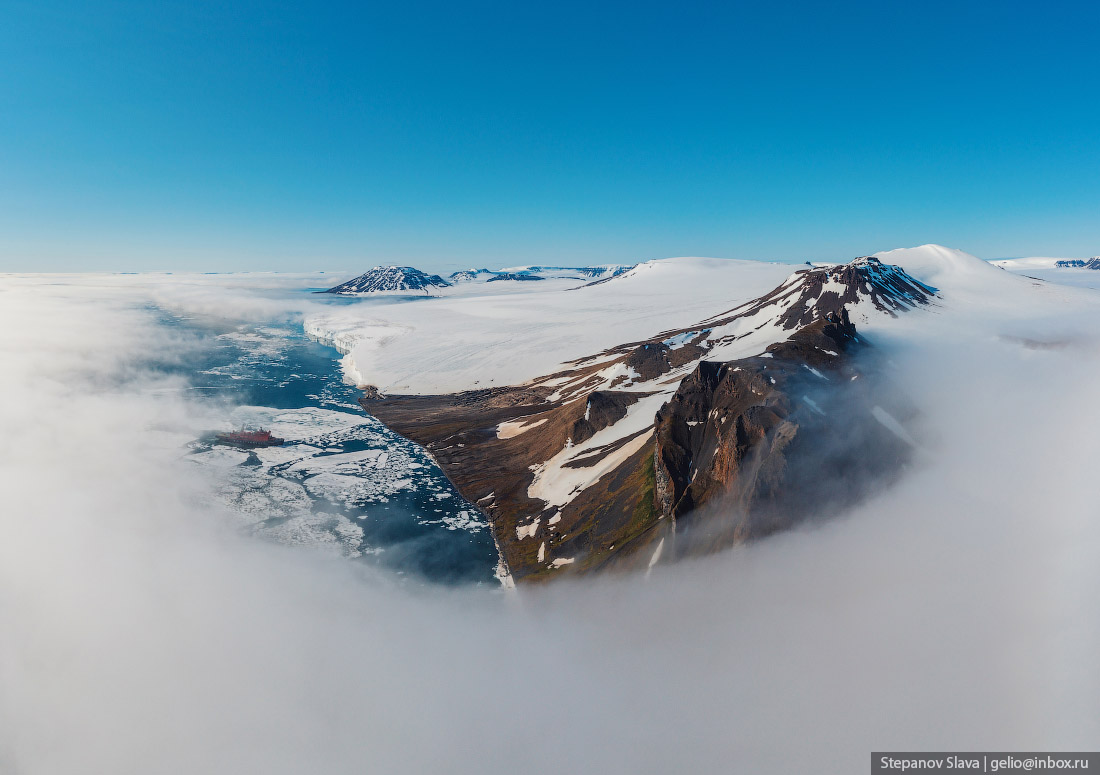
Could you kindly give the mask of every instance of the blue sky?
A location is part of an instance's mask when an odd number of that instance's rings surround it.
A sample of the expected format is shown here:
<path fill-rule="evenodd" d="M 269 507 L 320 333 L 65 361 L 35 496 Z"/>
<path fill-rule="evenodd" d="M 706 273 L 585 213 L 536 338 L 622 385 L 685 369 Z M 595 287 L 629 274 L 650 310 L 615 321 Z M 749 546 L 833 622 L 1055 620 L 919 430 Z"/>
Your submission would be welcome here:
<path fill-rule="evenodd" d="M 377 263 L 407 263 L 434 270 L 486 264 L 623 262 L 682 254 L 793 260 L 844 258 L 894 247 L 938 241 L 985 257 L 1100 254 L 1100 3 L 942 3 L 342 3 L 7 0 L 0 11 L 0 270 L 277 269 L 359 268 Z"/>

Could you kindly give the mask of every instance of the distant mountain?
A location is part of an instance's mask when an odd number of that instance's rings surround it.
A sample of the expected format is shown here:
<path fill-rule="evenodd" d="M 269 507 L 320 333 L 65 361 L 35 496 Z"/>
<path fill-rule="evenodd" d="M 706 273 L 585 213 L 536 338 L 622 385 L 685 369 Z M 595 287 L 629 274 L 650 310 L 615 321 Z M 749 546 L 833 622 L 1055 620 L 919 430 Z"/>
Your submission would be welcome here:
<path fill-rule="evenodd" d="M 478 280 L 481 275 L 489 275 L 494 273 L 485 268 L 478 269 L 474 268 L 457 271 L 451 274 L 448 279 L 453 283 L 459 283 L 470 282 Z"/>
<path fill-rule="evenodd" d="M 594 267 L 528 266 L 513 267 L 494 271 L 483 268 L 479 269 L 472 268 L 455 272 L 448 279 L 454 283 L 509 281 L 533 281 L 549 279 L 568 279 L 600 282 L 622 274 L 634 268 L 634 265 L 609 265 Z"/>
<path fill-rule="evenodd" d="M 540 281 L 546 279 L 537 274 L 522 272 L 505 272 L 503 273 L 493 273 L 487 280 L 487 282 L 514 280 L 512 281 Z"/>
<path fill-rule="evenodd" d="M 453 272 L 447 280 L 438 275 L 429 274 L 412 267 L 396 266 L 378 266 L 353 279 L 322 292 L 349 295 L 371 293 L 418 293 L 430 294 L 436 289 L 472 283 L 508 281 L 525 282 L 552 279 L 567 279 L 583 281 L 601 281 L 621 275 L 635 267 L 618 265 L 599 267 L 562 267 L 540 266 L 517 267 L 495 271 L 484 268 L 473 268 Z"/>
<path fill-rule="evenodd" d="M 1096 270 L 1100 270 L 1100 257 L 1094 257 L 1086 260 L 1077 259 L 1069 260 L 1059 260 L 1055 262 L 1055 266 L 1059 268 L 1080 268 Z"/>
<path fill-rule="evenodd" d="M 633 265 L 607 265 L 609 266 L 586 267 L 531 266 L 507 270 L 513 273 L 532 274 L 548 277 L 568 277 L 578 279 L 585 279 L 608 278 L 619 275 L 635 267 Z"/>
<path fill-rule="evenodd" d="M 412 267 L 392 266 L 379 266 L 371 269 L 358 277 L 324 291 L 325 293 L 344 294 L 413 292 L 431 293 L 432 289 L 450 287 L 452 284 L 438 275 L 431 275 Z"/>

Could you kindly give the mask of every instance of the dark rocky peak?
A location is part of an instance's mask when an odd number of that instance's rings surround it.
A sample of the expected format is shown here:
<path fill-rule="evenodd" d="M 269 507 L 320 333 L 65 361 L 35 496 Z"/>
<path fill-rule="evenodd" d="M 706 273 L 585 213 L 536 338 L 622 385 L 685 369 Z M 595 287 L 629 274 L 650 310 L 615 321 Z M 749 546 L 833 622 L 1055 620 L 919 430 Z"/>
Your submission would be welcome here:
<path fill-rule="evenodd" d="M 874 257 L 862 257 L 845 264 L 799 270 L 771 292 L 754 301 L 706 321 L 710 325 L 718 326 L 740 317 L 747 317 L 770 311 L 776 315 L 776 322 L 781 328 L 788 330 L 809 324 L 832 313 L 838 313 L 845 306 L 854 307 L 862 304 L 895 317 L 898 312 L 928 304 L 937 292 L 936 288 L 924 284 L 909 275 L 900 267 L 883 263 Z"/>
<path fill-rule="evenodd" d="M 412 267 L 396 266 L 378 266 L 353 279 L 329 289 L 323 292 L 338 294 L 353 294 L 403 291 L 429 293 L 434 289 L 448 287 L 452 284 L 437 275 L 431 275 Z"/>
<path fill-rule="evenodd" d="M 789 329 L 838 313 L 847 305 L 855 305 L 867 300 L 876 310 L 895 316 L 898 311 L 904 311 L 929 302 L 937 290 L 911 277 L 901 267 L 884 264 L 874 257 L 862 257 L 845 264 L 829 267 L 817 267 L 799 272 L 799 280 L 792 286 L 798 288 L 798 295 L 781 318 L 783 327 Z"/>
<path fill-rule="evenodd" d="M 851 278 L 848 282 L 862 283 L 865 292 L 870 295 L 878 308 L 889 311 L 909 308 L 926 303 L 938 292 L 937 288 L 921 282 L 910 275 L 900 266 L 883 263 L 875 257 L 860 257 L 847 264 L 827 270 L 834 276 L 842 276 Z"/>

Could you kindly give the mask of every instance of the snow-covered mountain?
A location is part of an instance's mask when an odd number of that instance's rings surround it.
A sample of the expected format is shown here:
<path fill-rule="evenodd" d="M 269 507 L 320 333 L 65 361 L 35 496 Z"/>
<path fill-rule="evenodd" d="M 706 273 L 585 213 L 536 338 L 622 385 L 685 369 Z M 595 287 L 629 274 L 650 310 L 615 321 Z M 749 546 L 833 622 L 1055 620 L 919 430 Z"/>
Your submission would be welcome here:
<path fill-rule="evenodd" d="M 1009 273 L 1023 276 L 1027 278 L 1055 284 L 1100 289 L 1100 268 L 1100 257 L 1083 258 L 1061 257 L 1028 257 L 1023 258 L 995 260 L 989 263 Z"/>
<path fill-rule="evenodd" d="M 448 277 L 451 283 L 459 283 L 472 282 L 481 279 L 482 275 L 494 274 L 489 270 L 485 268 L 478 269 L 474 268 L 464 270 L 456 271 Z"/>
<path fill-rule="evenodd" d="M 1100 256 L 1088 258 L 1072 258 L 1034 257 L 994 260 L 989 263 L 1010 271 L 1019 271 L 1049 269 L 1083 269 L 1100 270 Z"/>
<path fill-rule="evenodd" d="M 1094 257 L 1086 260 L 1080 259 L 1073 259 L 1059 260 L 1055 262 L 1055 266 L 1059 268 L 1081 268 L 1095 270 L 1100 270 L 1100 257 Z"/>
<path fill-rule="evenodd" d="M 563 280 L 568 279 L 588 282 L 606 280 L 620 275 L 634 268 L 634 265 L 612 265 L 592 267 L 562 267 L 533 265 L 507 268 L 498 270 L 478 269 L 473 268 L 452 273 L 449 278 L 454 283 L 517 281 L 533 281 L 551 279 Z"/>
<path fill-rule="evenodd" d="M 444 289 L 453 288 L 455 292 L 466 293 L 472 292 L 472 287 L 490 282 L 499 283 L 500 287 L 512 283 L 546 280 L 575 281 L 574 285 L 609 279 L 630 270 L 633 266 L 611 265 L 596 267 L 561 267 L 539 266 L 515 267 L 493 271 L 485 268 L 472 268 L 455 272 L 446 279 L 438 275 L 429 274 L 413 267 L 395 266 L 378 266 L 353 279 L 325 291 L 329 293 L 352 295 L 365 294 L 390 294 L 423 293 L 427 295 L 437 295 Z"/>
<path fill-rule="evenodd" d="M 937 289 L 874 257 L 863 257 L 846 264 L 799 269 L 769 292 L 695 323 L 617 345 L 567 363 L 541 377 L 520 384 L 441 395 L 371 395 L 362 405 L 400 434 L 424 444 L 463 493 L 488 515 L 504 558 L 516 578 L 538 578 L 566 568 L 589 570 L 633 556 L 645 545 L 648 559 L 674 522 L 726 488 L 732 477 L 743 484 L 744 499 L 779 509 L 778 495 L 759 489 L 775 479 L 736 472 L 758 443 L 767 442 L 775 471 L 784 471 L 787 441 L 817 433 L 845 465 L 854 483 L 860 470 L 884 471 L 899 460 L 906 446 L 888 425 L 898 426 L 882 397 L 874 399 L 886 421 L 867 411 L 838 425 L 819 421 L 837 399 L 832 389 L 843 389 L 843 402 L 871 401 L 848 354 L 865 346 L 851 319 L 890 318 L 934 303 Z M 871 438 L 885 452 L 866 464 L 851 461 L 843 446 L 855 438 Z M 780 517 L 756 525 L 748 515 L 724 540 L 744 540 L 780 528 Z M 645 273 L 621 279 L 623 293 Z M 611 292 L 614 288 L 585 286 L 581 292 Z M 784 500 L 783 514 L 796 514 L 792 501 Z M 776 432 L 788 440 L 773 450 Z M 844 440 L 829 436 L 842 425 Z"/>
<path fill-rule="evenodd" d="M 604 279 L 620 275 L 634 268 L 634 265 L 612 265 L 587 267 L 536 266 L 515 267 L 501 270 L 503 272 L 518 274 L 536 275 L 546 278 L 564 278 L 592 280 Z"/>
<path fill-rule="evenodd" d="M 450 287 L 451 283 L 436 275 L 428 274 L 412 267 L 398 266 L 378 266 L 353 279 L 324 291 L 328 293 L 341 294 L 386 293 L 407 293 L 411 292 L 429 294 L 437 289 Z"/>

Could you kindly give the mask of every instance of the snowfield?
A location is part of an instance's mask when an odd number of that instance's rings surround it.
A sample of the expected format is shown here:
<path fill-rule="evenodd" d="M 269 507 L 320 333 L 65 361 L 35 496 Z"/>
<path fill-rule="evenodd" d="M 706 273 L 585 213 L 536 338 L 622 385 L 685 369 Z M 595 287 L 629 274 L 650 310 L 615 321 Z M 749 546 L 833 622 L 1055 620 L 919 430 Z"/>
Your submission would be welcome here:
<path fill-rule="evenodd" d="M 1100 271 L 1088 268 L 1059 267 L 1057 262 L 1076 261 L 1088 262 L 1091 257 L 1073 258 L 1039 257 L 997 260 L 990 263 L 1011 273 L 1056 284 L 1095 289 L 1100 289 Z"/>
<path fill-rule="evenodd" d="M 602 283 L 578 287 L 578 281 L 551 279 L 535 282 L 460 283 L 443 296 L 403 304 L 373 305 L 370 300 L 306 318 L 306 332 L 347 352 L 343 365 L 348 380 L 360 385 L 374 385 L 384 393 L 434 394 L 519 383 L 554 372 L 564 363 L 666 329 L 686 326 L 734 307 L 767 292 L 797 269 L 798 265 L 704 258 L 674 258 L 647 262 Z"/>
<path fill-rule="evenodd" d="M 874 254 L 883 261 L 899 265 L 917 279 L 940 288 L 945 303 L 959 318 L 995 324 L 1006 323 L 1010 325 L 1035 317 L 1045 317 L 1058 313 L 1059 304 L 1096 304 L 1097 296 L 1085 289 L 1100 287 L 1100 277 L 1092 284 L 1075 280 L 1080 275 L 1095 275 L 1100 273 L 1087 270 L 1053 269 L 1055 259 L 1029 259 L 989 262 L 959 250 L 936 245 L 925 245 L 920 247 L 887 251 Z M 1038 278 L 1032 269 L 1037 265 L 1033 262 L 1049 262 L 1049 272 Z"/>

